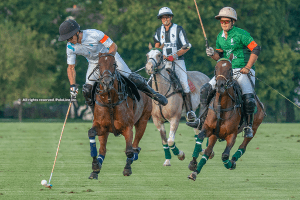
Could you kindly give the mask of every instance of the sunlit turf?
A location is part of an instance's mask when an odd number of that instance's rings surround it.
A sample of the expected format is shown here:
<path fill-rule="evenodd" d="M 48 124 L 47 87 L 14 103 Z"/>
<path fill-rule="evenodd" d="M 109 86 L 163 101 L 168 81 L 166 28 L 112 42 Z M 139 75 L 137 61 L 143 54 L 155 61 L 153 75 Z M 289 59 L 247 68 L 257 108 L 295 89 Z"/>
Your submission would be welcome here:
<path fill-rule="evenodd" d="M 119 137 L 109 136 L 107 147 L 108 151 L 98 180 L 89 180 L 88 177 L 91 171 L 91 161 L 87 132 L 91 125 L 90 123 L 67 123 L 63 135 L 51 183 L 53 186 L 51 190 L 44 187 L 39 183 L 44 179 L 49 180 L 63 123 L 0 123 L 0 199 L 109 199 L 227 199 L 300 199 L 299 183 L 300 177 L 300 124 L 262 124 L 255 137 L 248 146 L 246 152 L 237 163 L 237 169 L 230 171 L 224 167 L 221 160 L 221 155 L 226 145 L 226 142 L 217 142 L 215 149 L 215 157 L 207 162 L 195 182 L 186 178 L 191 173 L 188 168 L 195 142 L 193 129 L 181 123 L 176 134 L 176 145 L 186 153 L 186 160 L 180 161 L 172 154 L 171 167 L 163 167 L 164 157 L 160 136 L 153 123 L 149 123 L 145 134 L 140 144 L 142 150 L 137 161 L 132 164 L 133 175 L 125 178 L 122 173 L 125 163 L 125 141 L 123 136 Z M 240 134 L 231 152 L 231 156 L 236 151 L 243 139 Z M 165 124 L 168 130 L 169 124 Z"/>

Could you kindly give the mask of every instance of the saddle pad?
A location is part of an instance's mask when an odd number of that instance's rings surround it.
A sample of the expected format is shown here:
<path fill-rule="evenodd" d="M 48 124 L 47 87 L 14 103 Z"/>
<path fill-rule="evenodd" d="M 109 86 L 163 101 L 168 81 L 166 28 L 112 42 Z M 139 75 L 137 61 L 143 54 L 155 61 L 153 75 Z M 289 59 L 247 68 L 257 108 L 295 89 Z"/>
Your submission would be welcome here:
<path fill-rule="evenodd" d="M 194 93 L 196 90 L 196 88 L 192 81 L 188 80 L 188 84 L 191 92 Z"/>

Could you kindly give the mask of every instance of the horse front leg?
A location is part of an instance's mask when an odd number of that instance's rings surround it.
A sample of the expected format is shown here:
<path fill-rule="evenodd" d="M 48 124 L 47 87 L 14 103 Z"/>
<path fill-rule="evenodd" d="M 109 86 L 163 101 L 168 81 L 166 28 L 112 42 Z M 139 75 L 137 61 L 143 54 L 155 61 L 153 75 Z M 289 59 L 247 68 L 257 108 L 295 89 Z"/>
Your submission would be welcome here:
<path fill-rule="evenodd" d="M 231 170 L 235 169 L 236 165 L 236 163 L 232 161 L 229 160 L 229 157 L 231 149 L 235 143 L 236 138 L 237 134 L 237 131 L 235 134 L 231 134 L 226 137 L 227 144 L 225 149 L 223 153 L 222 154 L 222 159 L 223 163 L 226 168 Z"/>
<path fill-rule="evenodd" d="M 156 127 L 160 133 L 161 139 L 162 139 L 162 143 L 164 151 L 165 157 L 166 160 L 164 161 L 163 166 L 171 166 L 170 159 L 171 161 L 171 156 L 170 149 L 168 145 L 168 141 L 167 140 L 165 127 L 163 123 L 158 118 L 154 117 L 153 116 L 153 121 Z"/>
<path fill-rule="evenodd" d="M 99 154 L 97 158 L 97 152 L 95 139 L 95 135 L 97 135 L 97 129 L 94 127 L 93 127 L 89 130 L 88 135 L 89 133 L 90 145 L 91 157 L 93 158 L 92 165 L 92 170 L 93 170 L 89 177 L 89 179 L 98 179 L 98 175 L 100 172 L 106 153 L 106 146 L 108 135 L 108 133 L 103 133 L 105 134 L 100 133 L 100 137 L 99 135 L 98 138 L 100 143 Z"/>
<path fill-rule="evenodd" d="M 217 140 L 217 137 L 214 135 L 213 135 L 209 137 L 209 143 L 201 159 L 198 164 L 196 169 L 188 176 L 188 178 L 195 181 L 197 176 L 201 171 L 201 170 L 206 163 L 210 156 L 213 151 L 213 148 Z"/>
<path fill-rule="evenodd" d="M 175 134 L 177 130 L 179 123 L 179 119 L 181 118 L 175 119 L 170 121 L 170 129 L 168 141 L 168 145 L 171 150 L 172 150 L 173 154 L 177 156 L 179 160 L 183 160 L 185 159 L 185 155 L 183 151 L 179 150 L 177 146 L 175 144 Z"/>
<path fill-rule="evenodd" d="M 134 152 L 132 146 L 133 134 L 132 127 L 130 126 L 128 126 L 123 133 L 124 138 L 125 136 L 126 145 L 126 149 L 125 153 L 127 157 L 126 164 L 124 168 L 123 175 L 126 176 L 130 176 L 132 174 L 131 165 L 133 163 L 134 159 Z"/>

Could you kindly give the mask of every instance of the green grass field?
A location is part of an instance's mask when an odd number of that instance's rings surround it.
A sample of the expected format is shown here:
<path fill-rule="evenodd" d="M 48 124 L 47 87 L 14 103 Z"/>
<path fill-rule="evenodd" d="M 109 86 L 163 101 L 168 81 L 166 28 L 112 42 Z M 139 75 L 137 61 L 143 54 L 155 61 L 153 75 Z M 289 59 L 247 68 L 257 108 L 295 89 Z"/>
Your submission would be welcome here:
<path fill-rule="evenodd" d="M 191 173 L 188 168 L 195 142 L 193 136 L 193 130 L 181 122 L 176 135 L 176 145 L 186 153 L 186 158 L 183 162 L 173 156 L 171 161 L 172 167 L 163 167 L 164 157 L 160 136 L 153 123 L 149 123 L 144 137 L 140 143 L 142 150 L 139 155 L 139 159 L 132 164 L 133 175 L 125 178 L 122 173 L 125 163 L 125 141 L 123 137 L 114 137 L 112 133 L 108 138 L 107 154 L 98 180 L 89 180 L 88 177 L 91 171 L 91 161 L 87 132 L 92 123 L 67 123 L 65 129 L 52 179 L 52 189 L 46 188 L 39 183 L 44 179 L 49 180 L 63 123 L 0 123 L 0 199 L 31 199 L 131 199 L 221 199 L 231 199 L 300 199 L 300 124 L 262 124 L 255 137 L 248 146 L 247 151 L 237 163 L 237 169 L 230 171 L 224 167 L 221 160 L 221 155 L 225 147 L 226 142 L 217 142 L 215 149 L 215 157 L 207 162 L 195 182 L 186 178 Z M 230 155 L 236 151 L 243 138 L 240 134 Z"/>

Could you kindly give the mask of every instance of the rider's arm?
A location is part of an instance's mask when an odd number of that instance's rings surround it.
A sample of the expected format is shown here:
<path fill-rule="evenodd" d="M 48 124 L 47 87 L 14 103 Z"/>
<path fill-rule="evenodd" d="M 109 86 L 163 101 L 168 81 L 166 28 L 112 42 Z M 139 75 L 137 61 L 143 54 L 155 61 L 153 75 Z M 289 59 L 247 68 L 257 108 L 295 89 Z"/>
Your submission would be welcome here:
<path fill-rule="evenodd" d="M 248 73 L 256 61 L 258 57 L 258 56 L 260 53 L 260 48 L 261 50 L 260 45 L 259 47 L 255 41 L 253 41 L 247 45 L 247 47 L 251 52 L 250 57 L 245 67 L 243 67 L 247 69 L 241 69 L 241 73 Z"/>
<path fill-rule="evenodd" d="M 76 64 L 72 65 L 69 64 L 67 69 L 67 73 L 70 84 L 71 85 L 75 84 L 76 82 L 76 76 L 75 65 Z"/>
<path fill-rule="evenodd" d="M 109 47 L 109 52 L 107 53 L 111 54 L 115 55 L 115 54 L 117 51 L 117 45 L 115 43 L 111 43 L 113 44 Z"/>
<path fill-rule="evenodd" d="M 115 54 L 117 51 L 117 45 L 106 35 L 101 31 L 99 31 L 99 38 L 100 36 L 99 40 L 100 38 L 99 42 L 105 46 L 105 47 L 109 49 L 109 52 L 107 53 L 111 54 L 115 55 Z"/>

